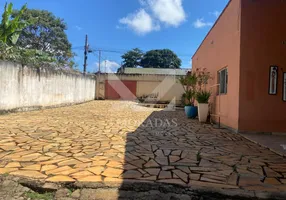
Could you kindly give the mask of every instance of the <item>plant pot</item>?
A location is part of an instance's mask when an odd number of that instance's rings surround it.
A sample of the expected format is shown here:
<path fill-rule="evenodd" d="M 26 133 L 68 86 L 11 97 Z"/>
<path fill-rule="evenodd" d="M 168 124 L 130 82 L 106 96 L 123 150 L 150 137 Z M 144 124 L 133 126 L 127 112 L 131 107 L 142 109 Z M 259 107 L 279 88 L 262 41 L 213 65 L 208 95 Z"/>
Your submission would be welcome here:
<path fill-rule="evenodd" d="M 209 111 L 209 105 L 206 103 L 199 103 L 198 106 L 198 110 L 199 122 L 205 123 L 207 120 L 208 115 Z"/>
<path fill-rule="evenodd" d="M 198 114 L 198 107 L 194 106 L 185 106 L 185 112 L 188 118 L 196 118 Z"/>

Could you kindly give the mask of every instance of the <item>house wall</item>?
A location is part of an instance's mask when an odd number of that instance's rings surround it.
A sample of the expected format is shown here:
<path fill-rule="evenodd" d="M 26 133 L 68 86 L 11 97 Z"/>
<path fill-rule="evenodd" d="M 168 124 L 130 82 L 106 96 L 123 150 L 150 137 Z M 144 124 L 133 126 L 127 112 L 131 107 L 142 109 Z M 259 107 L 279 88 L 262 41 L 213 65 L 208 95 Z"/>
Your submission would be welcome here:
<path fill-rule="evenodd" d="M 282 71 L 286 72 L 286 28 L 285 24 L 286 14 L 286 1 L 276 0 L 262 0 L 256 1 L 242 0 L 241 37 L 241 58 L 240 81 L 240 90 L 239 129 L 242 131 L 267 132 L 286 132 L 286 102 L 282 102 Z M 269 69 L 270 65 L 276 65 L 279 67 L 278 82 L 278 95 L 269 95 Z"/>
<path fill-rule="evenodd" d="M 208 88 L 212 91 L 211 104 L 211 112 L 220 116 L 221 123 L 227 126 L 237 130 L 238 128 L 239 96 L 239 74 L 240 52 L 240 0 L 231 0 L 224 11 L 195 54 L 192 59 L 193 69 L 200 68 L 206 68 L 212 75 L 213 79 L 209 81 Z M 216 86 L 218 79 L 217 75 L 218 71 L 226 67 L 228 68 L 228 94 L 217 96 L 217 88 Z M 218 121 L 218 117 L 213 117 L 213 120 Z"/>
<path fill-rule="evenodd" d="M 155 95 L 157 94 L 158 96 L 156 100 L 159 101 L 169 101 L 175 100 L 176 104 L 180 104 L 182 94 L 184 93 L 184 90 L 182 86 L 178 81 L 178 77 L 176 76 L 158 75 L 129 75 L 109 74 L 101 74 L 100 77 L 99 91 L 98 96 L 102 98 L 105 98 L 105 80 L 129 81 L 136 81 L 137 83 L 136 93 L 136 97 L 140 97 L 144 95 L 151 95 L 151 94 Z"/>
<path fill-rule="evenodd" d="M 0 61 L 0 112 L 23 110 L 28 110 L 65 104 L 70 104 L 79 103 L 95 99 L 95 78 L 91 76 L 85 76 L 81 74 L 77 74 L 70 72 L 54 70 L 49 68 L 44 68 L 22 67 L 22 65 L 9 62 Z"/>

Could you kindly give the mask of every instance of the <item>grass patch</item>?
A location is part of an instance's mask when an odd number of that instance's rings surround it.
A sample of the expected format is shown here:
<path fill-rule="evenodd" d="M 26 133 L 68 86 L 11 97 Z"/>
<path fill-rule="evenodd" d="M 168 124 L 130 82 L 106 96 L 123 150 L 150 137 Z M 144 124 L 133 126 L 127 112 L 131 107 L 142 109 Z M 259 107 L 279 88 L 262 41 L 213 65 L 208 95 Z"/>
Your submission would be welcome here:
<path fill-rule="evenodd" d="M 73 191 L 72 189 L 68 189 L 69 193 L 68 191 L 68 196 L 70 197 L 72 195 Z"/>
<path fill-rule="evenodd" d="M 39 199 L 44 200 L 53 200 L 53 193 L 46 193 L 42 194 L 30 191 L 28 192 L 27 193 L 26 191 L 25 196 L 31 199 L 32 200 L 41 200 Z"/>
<path fill-rule="evenodd" d="M 200 162 L 202 158 L 201 159 L 201 155 L 200 152 L 197 152 L 196 158 L 197 156 L 197 161 Z"/>
<path fill-rule="evenodd" d="M 237 166 L 235 165 L 232 166 L 234 172 L 237 172 Z"/>
<path fill-rule="evenodd" d="M 4 177 L 6 177 L 10 174 L 6 172 L 6 173 L 3 174 Z"/>

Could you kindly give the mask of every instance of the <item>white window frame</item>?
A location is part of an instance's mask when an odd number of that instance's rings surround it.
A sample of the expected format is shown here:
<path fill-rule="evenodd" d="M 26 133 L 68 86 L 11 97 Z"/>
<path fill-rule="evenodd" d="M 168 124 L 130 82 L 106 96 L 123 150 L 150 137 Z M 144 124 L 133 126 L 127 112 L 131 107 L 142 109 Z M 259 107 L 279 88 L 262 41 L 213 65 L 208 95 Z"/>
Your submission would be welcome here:
<path fill-rule="evenodd" d="M 219 86 L 218 91 L 218 95 L 224 95 L 228 93 L 228 68 L 226 68 L 228 67 L 224 68 L 218 71 L 218 82 Z M 224 84 L 222 84 L 221 80 L 224 79 Z M 223 72 L 225 72 L 224 74 L 223 76 Z M 224 77 L 224 78 L 221 77 L 225 76 Z"/>

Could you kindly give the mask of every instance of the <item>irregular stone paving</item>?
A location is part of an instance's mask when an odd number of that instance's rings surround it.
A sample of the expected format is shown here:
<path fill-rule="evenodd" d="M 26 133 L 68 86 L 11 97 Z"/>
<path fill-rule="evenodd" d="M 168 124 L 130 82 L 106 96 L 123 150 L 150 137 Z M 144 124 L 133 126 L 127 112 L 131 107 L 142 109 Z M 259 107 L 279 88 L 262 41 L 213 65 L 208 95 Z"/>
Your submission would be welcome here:
<path fill-rule="evenodd" d="M 133 180 L 178 184 L 188 186 L 203 186 L 213 188 L 235 189 L 239 188 L 252 191 L 260 191 L 279 192 L 286 191 L 286 159 L 265 148 L 251 142 L 238 135 L 225 130 L 214 129 L 211 125 L 202 125 L 196 120 L 187 119 L 182 111 L 163 111 L 159 109 L 138 107 L 134 102 L 110 101 L 96 101 L 69 107 L 22 113 L 18 113 L 0 116 L 0 174 L 5 174 L 42 180 L 46 182 L 123 182 L 128 179 Z"/>

